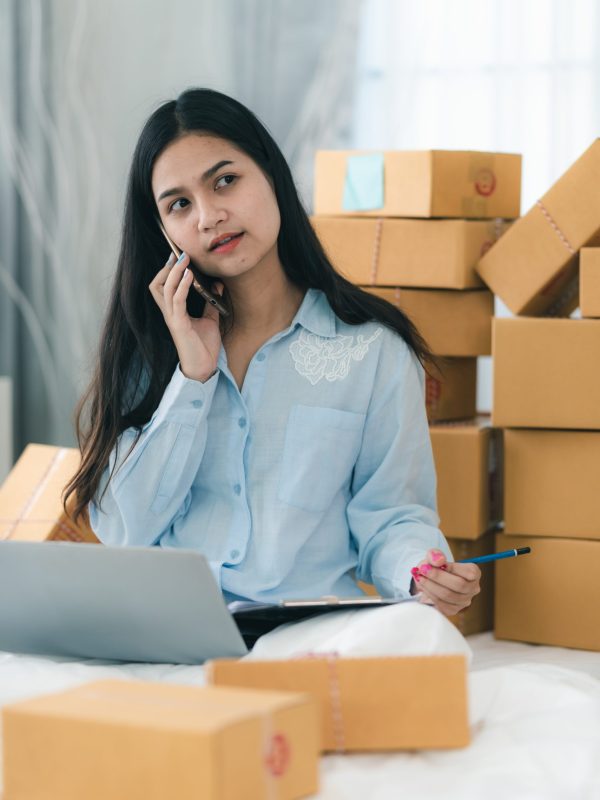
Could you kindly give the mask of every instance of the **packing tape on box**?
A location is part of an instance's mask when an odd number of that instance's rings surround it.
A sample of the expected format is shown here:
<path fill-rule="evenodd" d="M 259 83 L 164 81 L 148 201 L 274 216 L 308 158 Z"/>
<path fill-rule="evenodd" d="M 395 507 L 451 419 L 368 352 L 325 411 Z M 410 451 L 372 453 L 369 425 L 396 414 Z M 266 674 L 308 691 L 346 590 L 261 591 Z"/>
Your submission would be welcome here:
<path fill-rule="evenodd" d="M 331 705 L 331 715 L 335 744 L 335 751 L 342 754 L 346 749 L 345 745 L 344 724 L 341 697 L 341 693 L 339 677 L 337 666 L 339 658 L 339 653 L 335 652 L 316 653 L 311 651 L 311 652 L 301 654 L 295 657 L 295 659 L 306 659 L 325 660 L 327 664 L 328 668 L 329 689 Z"/>
<path fill-rule="evenodd" d="M 371 285 L 376 285 L 377 276 L 379 264 L 381 244 L 381 239 L 383 223 L 383 218 L 377 218 L 376 223 L 375 235 L 371 268 Z"/>
<path fill-rule="evenodd" d="M 572 255 L 576 255 L 576 251 L 572 246 L 565 235 L 561 230 L 541 201 L 542 200 L 536 200 L 536 206 L 539 207 L 543 215 L 566 248 Z"/>
<path fill-rule="evenodd" d="M 68 452 L 67 448 L 60 448 L 54 455 L 49 465 L 44 473 L 25 502 L 21 510 L 16 519 L 5 519 L 0 518 L 0 525 L 9 525 L 8 529 L 0 535 L 0 540 L 6 540 L 10 538 L 20 523 L 25 521 L 34 522 L 41 524 L 56 524 L 60 531 L 64 533 L 68 538 L 74 541 L 83 541 L 83 537 L 76 529 L 61 521 L 44 519 L 26 520 L 27 515 L 35 503 L 45 490 L 50 480 L 53 476 Z"/>

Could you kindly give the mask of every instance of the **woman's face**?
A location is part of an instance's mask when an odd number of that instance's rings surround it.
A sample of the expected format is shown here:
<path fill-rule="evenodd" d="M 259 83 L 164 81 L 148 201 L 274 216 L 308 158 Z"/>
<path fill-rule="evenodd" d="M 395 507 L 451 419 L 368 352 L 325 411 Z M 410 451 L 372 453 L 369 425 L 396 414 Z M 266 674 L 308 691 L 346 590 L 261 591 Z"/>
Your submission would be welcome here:
<path fill-rule="evenodd" d="M 152 191 L 165 230 L 178 247 L 190 256 L 192 263 L 208 275 L 221 278 L 234 277 L 250 270 L 269 256 L 275 256 L 273 263 L 277 262 L 276 247 L 280 226 L 280 214 L 272 187 L 265 175 L 251 158 L 228 141 L 211 135 L 187 134 L 167 147 L 156 160 L 152 175 Z M 233 237 L 228 241 L 223 237 Z"/>

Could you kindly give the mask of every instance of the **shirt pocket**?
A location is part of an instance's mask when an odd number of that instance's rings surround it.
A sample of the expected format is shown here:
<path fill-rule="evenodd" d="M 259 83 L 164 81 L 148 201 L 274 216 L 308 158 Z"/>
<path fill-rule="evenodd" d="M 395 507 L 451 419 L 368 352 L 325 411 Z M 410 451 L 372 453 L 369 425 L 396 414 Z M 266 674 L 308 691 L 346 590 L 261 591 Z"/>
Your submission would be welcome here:
<path fill-rule="evenodd" d="M 277 498 L 284 503 L 310 511 L 322 512 L 330 506 L 335 496 L 350 479 L 360 449 L 366 414 L 328 408 L 300 405 L 296 405 L 291 408 L 286 430 Z"/>

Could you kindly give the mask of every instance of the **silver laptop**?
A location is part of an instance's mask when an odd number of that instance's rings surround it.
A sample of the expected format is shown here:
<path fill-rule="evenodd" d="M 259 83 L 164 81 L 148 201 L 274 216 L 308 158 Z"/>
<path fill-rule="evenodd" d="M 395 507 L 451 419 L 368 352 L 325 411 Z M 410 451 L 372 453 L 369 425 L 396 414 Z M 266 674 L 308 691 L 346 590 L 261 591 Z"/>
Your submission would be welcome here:
<path fill-rule="evenodd" d="M 196 664 L 213 657 L 240 657 L 249 651 L 228 609 L 206 559 L 198 552 L 178 549 L 113 547 L 59 542 L 32 543 L 0 541 L 0 650 L 24 653 L 124 661 Z"/>

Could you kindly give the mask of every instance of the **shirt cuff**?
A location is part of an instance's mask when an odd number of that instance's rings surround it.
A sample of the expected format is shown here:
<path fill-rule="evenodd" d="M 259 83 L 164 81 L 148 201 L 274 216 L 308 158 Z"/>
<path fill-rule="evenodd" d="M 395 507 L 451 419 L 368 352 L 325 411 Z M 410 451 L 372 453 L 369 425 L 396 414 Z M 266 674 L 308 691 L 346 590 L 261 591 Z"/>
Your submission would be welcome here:
<path fill-rule="evenodd" d="M 412 578 L 411 569 L 419 564 L 425 557 L 427 550 L 434 548 L 442 550 L 449 562 L 454 560 L 446 540 L 442 533 L 438 532 L 437 541 L 431 541 L 426 544 L 415 542 L 404 552 L 389 575 L 383 575 L 373 576 L 374 582 L 381 594 L 386 596 L 409 597 Z"/>
<path fill-rule="evenodd" d="M 205 383 L 188 378 L 181 372 L 180 365 L 178 364 L 158 406 L 154 418 L 154 423 L 166 421 L 195 426 L 199 420 L 206 417 L 211 406 L 218 382 L 219 374 L 218 369 Z"/>

